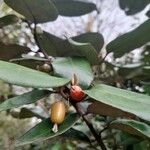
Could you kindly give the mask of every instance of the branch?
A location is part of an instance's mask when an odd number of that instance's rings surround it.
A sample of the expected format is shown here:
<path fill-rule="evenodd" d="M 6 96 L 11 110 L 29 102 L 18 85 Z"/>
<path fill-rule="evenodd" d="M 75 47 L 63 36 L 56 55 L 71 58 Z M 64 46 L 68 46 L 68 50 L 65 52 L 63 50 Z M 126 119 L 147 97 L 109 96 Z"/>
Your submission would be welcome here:
<path fill-rule="evenodd" d="M 105 60 L 109 53 L 106 53 L 106 54 L 99 63 L 100 66 Z"/>
<path fill-rule="evenodd" d="M 36 28 L 36 24 L 34 21 L 34 27 L 32 30 L 31 24 L 28 20 L 24 19 L 21 20 L 26 23 L 27 23 L 30 30 L 31 30 L 31 34 L 33 30 L 33 35 L 35 42 L 38 47 L 40 52 L 42 52 L 45 57 L 47 60 L 48 61 L 50 61 L 51 60 L 48 55 L 41 46 L 41 43 L 40 45 L 37 35 Z"/>
<path fill-rule="evenodd" d="M 75 108 L 77 112 L 81 115 L 83 119 L 89 128 L 92 134 L 98 143 L 102 150 L 107 150 L 102 140 L 101 136 L 98 135 L 93 126 L 91 123 L 91 121 L 90 123 L 87 117 L 87 116 L 84 115 L 84 112 L 80 104 L 81 103 L 72 103 L 72 104 Z"/>
<path fill-rule="evenodd" d="M 44 55 L 46 59 L 50 60 L 49 56 L 41 46 L 40 42 L 39 42 L 37 34 L 36 27 L 37 25 L 35 20 L 34 22 L 34 30 L 33 31 L 34 39 L 36 43 L 39 48 L 39 49 Z"/>
<path fill-rule="evenodd" d="M 109 129 L 109 125 L 110 125 L 112 121 L 111 121 L 109 122 L 108 122 L 104 128 L 99 132 L 99 136 L 100 135 L 106 130 Z"/>

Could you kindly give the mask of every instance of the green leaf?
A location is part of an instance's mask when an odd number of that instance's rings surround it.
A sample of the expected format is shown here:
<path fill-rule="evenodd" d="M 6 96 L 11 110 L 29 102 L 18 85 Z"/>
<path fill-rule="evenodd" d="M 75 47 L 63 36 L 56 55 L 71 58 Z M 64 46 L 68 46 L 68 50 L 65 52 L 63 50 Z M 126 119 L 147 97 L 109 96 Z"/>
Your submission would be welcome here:
<path fill-rule="evenodd" d="M 48 91 L 44 90 L 34 90 L 30 92 L 28 92 L 19 96 L 14 97 L 7 100 L 0 104 L 0 111 L 2 111 L 15 108 L 20 107 L 20 106 L 30 104 L 35 102 L 45 97 L 48 93 Z"/>
<path fill-rule="evenodd" d="M 80 16 L 91 12 L 97 9 L 95 4 L 93 3 L 88 2 L 84 2 L 80 0 L 52 0 L 58 10 L 59 14 L 63 16 L 67 16 L 71 17 L 76 16 Z"/>
<path fill-rule="evenodd" d="M 70 56 L 82 56 L 86 58 L 92 65 L 94 65 L 98 64 L 99 60 L 98 58 L 98 54 L 94 47 L 89 43 L 80 43 L 75 41 L 71 39 L 68 39 L 68 41 L 72 49 L 72 51 L 69 51 L 71 52 L 67 54 Z"/>
<path fill-rule="evenodd" d="M 52 131 L 53 125 L 50 121 L 50 119 L 49 118 L 45 120 L 38 124 L 27 132 L 16 141 L 16 146 L 21 146 L 26 144 L 30 144 L 30 143 L 43 141 L 54 137 L 59 135 L 65 132 L 71 128 L 77 121 L 79 118 L 80 117 L 76 114 L 71 114 L 67 116 L 66 117 L 66 118 L 62 124 L 60 125 L 59 126 L 58 132 L 56 133 L 55 133 Z"/>
<path fill-rule="evenodd" d="M 55 76 L 56 75 L 62 77 L 68 78 L 70 81 L 75 73 L 78 78 L 78 82 L 81 87 L 86 89 L 87 88 L 88 88 L 93 80 L 94 77 L 93 76 L 91 68 L 88 62 L 88 61 L 83 58 L 81 58 L 75 57 L 71 58 L 67 57 L 69 58 L 60 58 L 54 59 L 54 61 L 52 63 L 53 68 Z"/>
<path fill-rule="evenodd" d="M 16 64 L 10 63 L 4 61 L 0 61 L 0 79 L 1 79 L 6 82 L 17 85 L 22 86 L 30 87 L 41 88 L 50 88 L 62 86 L 68 83 L 69 81 L 69 80 L 61 78 L 54 77 L 49 75 L 48 74 L 33 70 Z"/>
<path fill-rule="evenodd" d="M 27 53 L 31 51 L 28 47 L 20 46 L 21 45 L 11 44 L 7 45 L 1 42 L 0 43 L 0 60 L 6 60 L 7 61 L 13 58 L 20 57 L 22 53 Z"/>
<path fill-rule="evenodd" d="M 32 22 L 34 22 L 36 19 L 36 23 L 42 23 L 55 20 L 58 16 L 58 14 L 57 9 L 56 9 L 54 4 L 50 1 L 52 0 L 31 0 L 33 1 L 29 0 L 4 0 L 5 3 L 13 9 L 25 17 Z"/>
<path fill-rule="evenodd" d="M 120 119 L 116 120 L 112 122 L 111 121 L 110 127 L 113 128 L 122 130 L 131 134 L 137 135 L 144 138 L 149 138 L 150 140 L 150 126 L 149 126 L 146 124 L 138 121 L 132 120 L 123 119 Z"/>
<path fill-rule="evenodd" d="M 2 27 L 16 23 L 20 20 L 19 19 L 16 15 L 11 14 L 13 15 L 7 15 L 1 18 L 0 19 L 0 28 L 2 28 Z"/>
<path fill-rule="evenodd" d="M 86 142 L 90 142 L 90 140 L 87 135 L 86 135 L 82 132 L 73 128 L 70 129 L 66 132 L 61 135 L 61 137 L 66 137 L 68 139 L 69 138 L 70 139 L 71 138 L 77 140 L 83 141 Z"/>
<path fill-rule="evenodd" d="M 72 48 L 72 44 L 69 43 L 68 40 L 65 40 L 58 37 L 47 32 L 43 32 L 43 34 L 38 34 L 38 40 L 42 48 L 50 55 L 55 57 L 78 56 L 88 56 L 88 54 L 84 54 L 84 50 L 83 52 L 79 52 L 79 50 L 75 50 L 73 45 L 73 47 Z M 89 53 L 92 54 L 93 58 L 95 56 L 97 60 L 97 58 L 98 54 L 102 47 L 104 43 L 104 41 L 102 35 L 98 33 L 90 32 L 89 33 L 85 33 L 77 36 L 72 37 L 72 39 L 78 42 L 85 43 L 85 42 L 88 43 L 87 46 L 87 51 L 86 49 L 85 53 L 91 52 Z"/>
<path fill-rule="evenodd" d="M 150 19 L 146 21 L 138 27 L 132 31 L 118 37 L 114 40 L 109 43 L 106 48 L 108 52 L 114 52 L 114 56 L 116 57 L 120 57 L 124 55 L 124 54 L 129 52 L 144 45 L 145 44 L 150 41 L 150 35 L 146 33 L 149 33 L 150 31 Z"/>
<path fill-rule="evenodd" d="M 94 47 L 98 54 L 102 48 L 104 44 L 104 40 L 102 34 L 95 32 L 86 32 L 88 33 L 81 34 L 77 36 L 72 37 L 71 39 L 73 39 L 75 41 L 83 43 L 89 43 Z"/>
<path fill-rule="evenodd" d="M 137 1 L 133 0 L 119 0 L 119 4 L 122 10 L 123 9 L 127 15 L 133 15 L 143 10 L 150 2 L 149 0 L 135 0 Z"/>
<path fill-rule="evenodd" d="M 120 89 L 106 85 L 102 84 L 97 84 L 89 90 L 86 90 L 85 93 L 90 97 L 107 105 L 117 108 L 121 110 L 132 114 L 137 116 L 138 117 L 148 121 L 150 121 L 150 101 L 150 97 L 146 95 L 140 94 L 125 90 Z"/>
<path fill-rule="evenodd" d="M 47 53 L 47 54 L 55 57 L 58 56 L 56 57 L 60 56 L 64 56 L 63 55 L 66 51 L 66 49 L 64 45 L 64 40 L 58 37 L 47 32 L 43 32 L 43 34 L 39 34 L 37 35 L 38 39 L 39 42 L 41 46 Z"/>

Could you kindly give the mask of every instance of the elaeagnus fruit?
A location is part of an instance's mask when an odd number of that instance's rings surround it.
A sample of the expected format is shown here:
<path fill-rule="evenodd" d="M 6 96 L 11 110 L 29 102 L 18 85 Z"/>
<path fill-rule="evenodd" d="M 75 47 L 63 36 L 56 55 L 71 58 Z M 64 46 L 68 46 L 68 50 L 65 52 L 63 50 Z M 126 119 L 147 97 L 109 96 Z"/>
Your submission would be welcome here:
<path fill-rule="evenodd" d="M 58 125 L 62 123 L 63 122 L 65 118 L 65 114 L 66 110 L 65 109 L 65 105 L 63 101 L 58 101 L 54 103 L 53 103 L 51 107 L 50 119 L 51 121 L 54 125 L 52 130 L 53 132 L 57 132 L 58 130 Z"/>
<path fill-rule="evenodd" d="M 79 85 L 74 85 L 72 86 L 71 87 L 70 92 L 70 96 L 72 100 L 78 102 L 82 100 L 83 100 L 83 99 L 85 95 L 85 94 L 81 88 L 82 87 L 77 86 Z"/>
<path fill-rule="evenodd" d="M 48 73 L 51 71 L 51 66 L 48 64 L 47 63 L 43 64 L 43 65 L 38 67 L 37 69 L 40 71 Z"/>

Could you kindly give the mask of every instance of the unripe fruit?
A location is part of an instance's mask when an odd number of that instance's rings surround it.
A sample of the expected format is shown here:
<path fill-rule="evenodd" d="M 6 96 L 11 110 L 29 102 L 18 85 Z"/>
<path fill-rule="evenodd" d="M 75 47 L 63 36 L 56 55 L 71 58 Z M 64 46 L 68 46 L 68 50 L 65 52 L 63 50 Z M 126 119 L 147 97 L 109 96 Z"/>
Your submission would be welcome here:
<path fill-rule="evenodd" d="M 41 66 L 37 66 L 37 70 L 48 73 L 51 71 L 51 66 L 48 64 L 46 63 Z"/>
<path fill-rule="evenodd" d="M 72 100 L 77 102 L 81 101 L 84 97 L 85 95 L 83 91 L 79 86 L 75 85 L 74 85 L 72 86 L 71 87 L 70 92 L 70 96 L 72 99 Z"/>
<path fill-rule="evenodd" d="M 59 131 L 58 130 L 58 129 L 57 125 L 62 123 L 64 121 L 65 117 L 65 104 L 61 101 L 57 101 L 59 102 L 54 102 L 56 103 L 52 104 L 51 109 L 51 113 L 50 118 L 52 123 L 54 123 L 54 126 L 52 130 L 55 132 Z"/>
<path fill-rule="evenodd" d="M 51 109 L 51 121 L 54 123 L 60 124 L 64 121 L 65 115 L 65 104 L 61 101 L 57 101 L 59 102 L 54 102 L 56 103 L 52 104 Z"/>
<path fill-rule="evenodd" d="M 46 64 L 42 65 L 43 72 L 48 72 L 46 73 L 50 72 L 51 68 L 51 66 L 49 64 L 45 63 Z"/>

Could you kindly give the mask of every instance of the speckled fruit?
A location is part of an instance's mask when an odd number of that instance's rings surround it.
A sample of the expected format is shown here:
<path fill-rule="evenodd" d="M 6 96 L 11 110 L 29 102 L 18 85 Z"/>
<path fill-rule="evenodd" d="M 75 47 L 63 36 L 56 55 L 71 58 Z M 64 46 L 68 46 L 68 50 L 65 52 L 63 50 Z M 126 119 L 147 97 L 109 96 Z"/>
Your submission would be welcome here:
<path fill-rule="evenodd" d="M 50 118 L 52 123 L 56 124 L 60 124 L 64 121 L 65 115 L 65 106 L 64 102 L 60 101 L 57 101 L 59 102 L 54 102 L 56 103 L 52 104 L 51 109 L 51 113 Z"/>
<path fill-rule="evenodd" d="M 79 102 L 79 101 L 83 100 L 83 97 L 84 99 L 85 94 L 82 89 L 78 86 L 77 85 L 73 85 L 72 87 L 71 85 L 70 93 L 70 97 L 71 97 L 73 101 Z"/>

